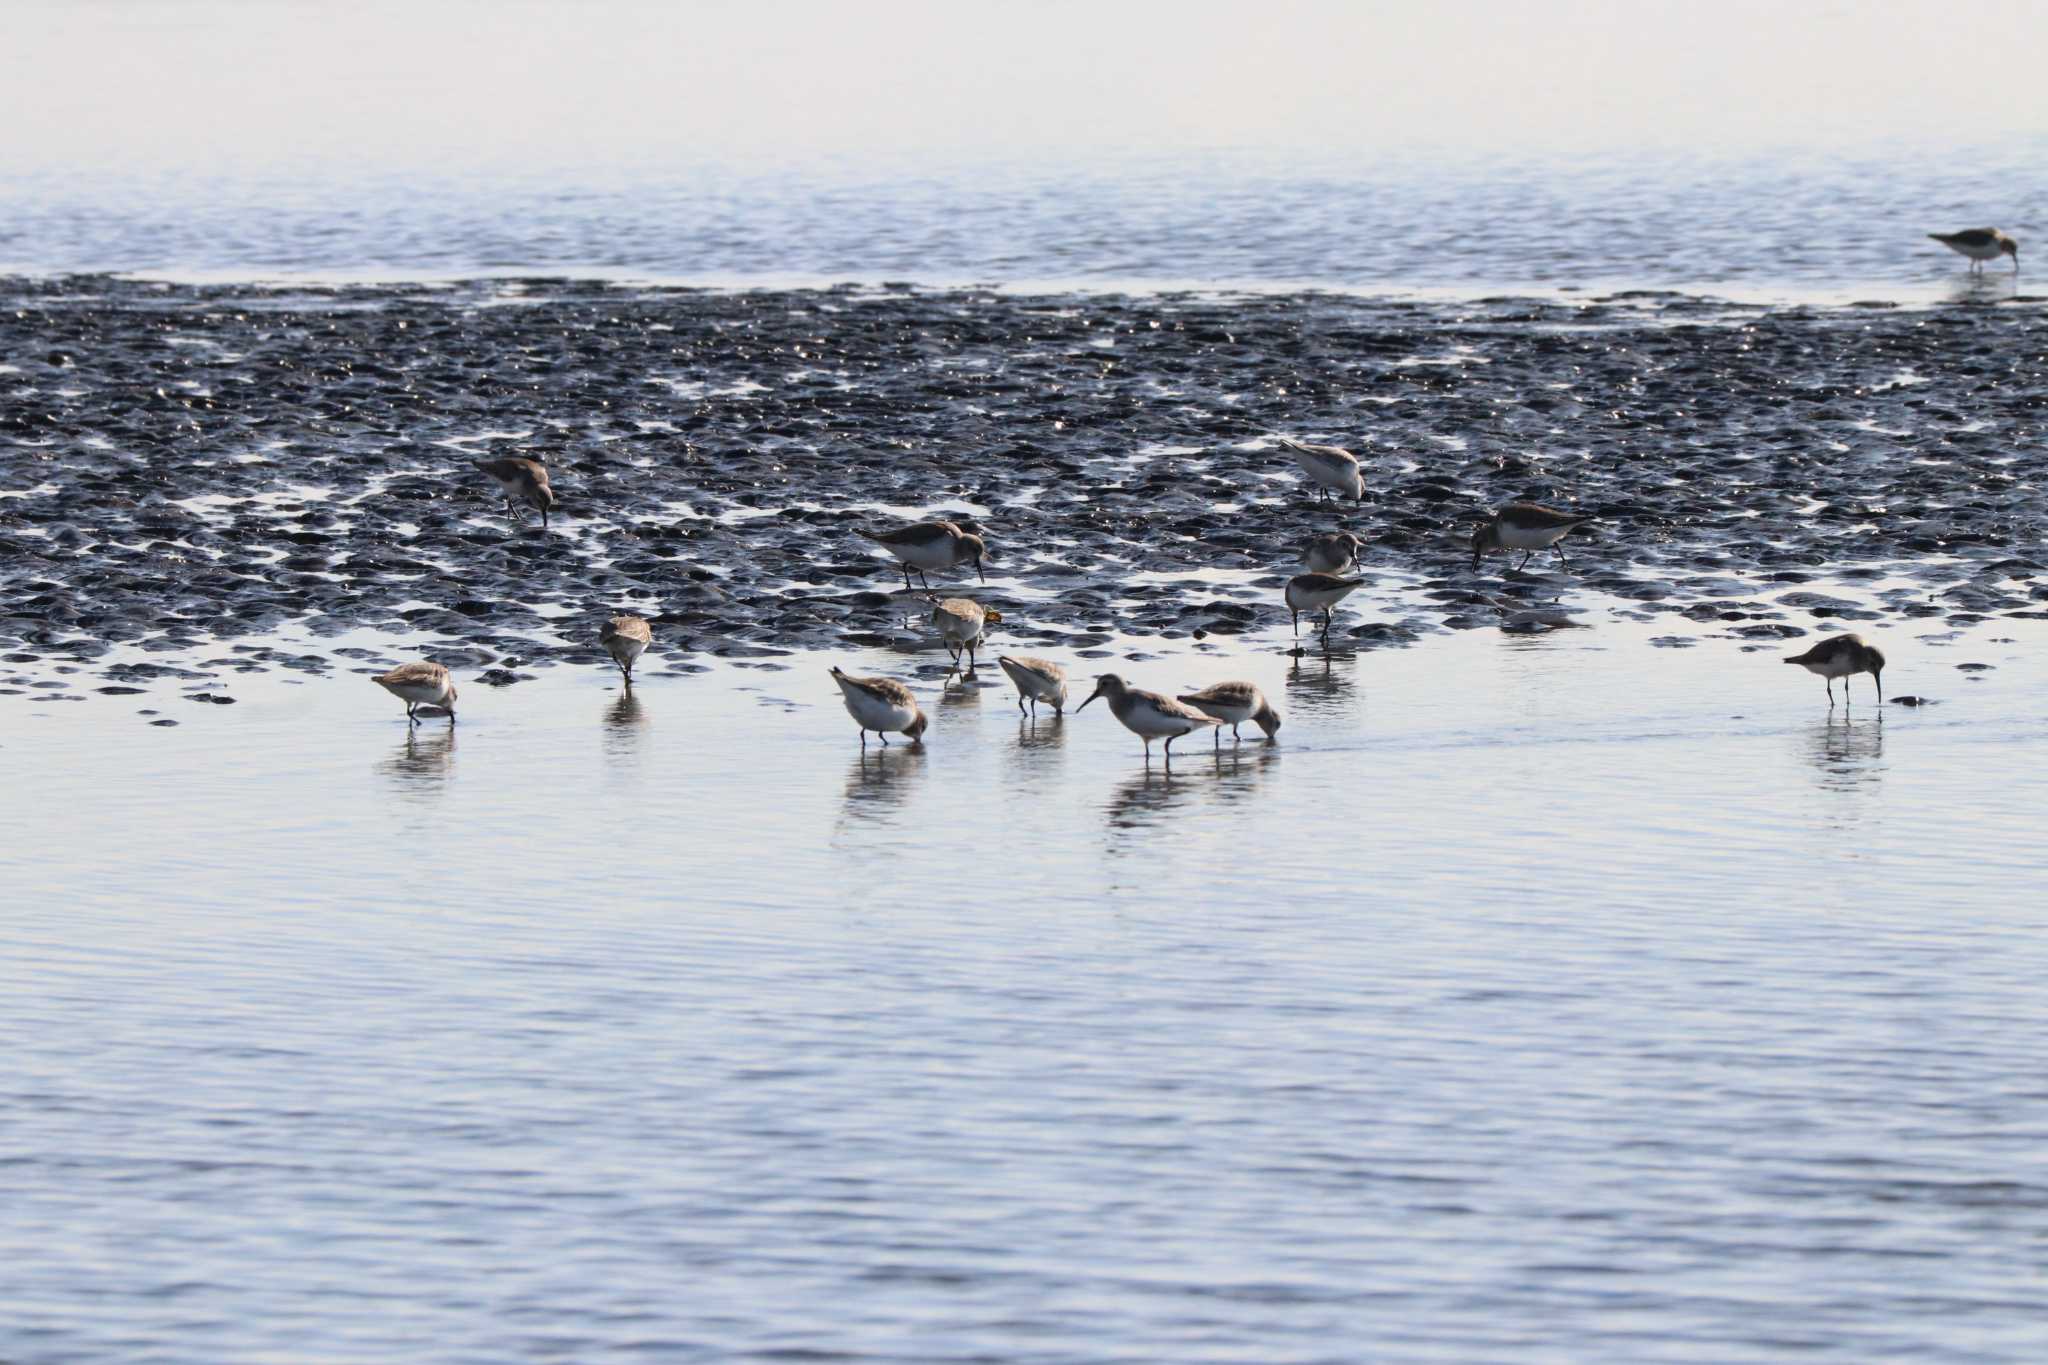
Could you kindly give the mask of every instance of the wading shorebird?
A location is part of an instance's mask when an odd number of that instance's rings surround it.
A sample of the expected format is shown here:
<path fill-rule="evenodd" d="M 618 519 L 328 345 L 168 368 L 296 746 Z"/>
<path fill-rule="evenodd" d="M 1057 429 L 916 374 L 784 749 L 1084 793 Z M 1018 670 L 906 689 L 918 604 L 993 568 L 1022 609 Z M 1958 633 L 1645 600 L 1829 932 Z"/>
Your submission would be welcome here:
<path fill-rule="evenodd" d="M 933 599 L 932 621 L 938 629 L 956 668 L 963 653 L 967 656 L 969 674 L 976 668 L 976 652 L 982 637 L 985 624 L 998 623 L 1003 619 L 999 611 L 984 607 L 968 598 L 949 598 L 943 600 Z"/>
<path fill-rule="evenodd" d="M 1364 584 L 1364 578 L 1345 578 L 1323 573 L 1305 573 L 1291 578 L 1286 585 L 1285 599 L 1293 619 L 1295 635 L 1299 637 L 1299 615 L 1303 612 L 1320 610 L 1324 613 L 1323 636 L 1328 636 L 1334 606 L 1346 596 Z"/>
<path fill-rule="evenodd" d="M 621 670 L 627 687 L 631 686 L 633 664 L 651 643 L 651 627 L 645 619 L 635 615 L 622 614 L 611 618 L 600 628 L 600 642 Z"/>
<path fill-rule="evenodd" d="M 829 671 L 841 690 L 847 711 L 861 725 L 861 745 L 866 748 L 865 734 L 871 729 L 877 732 L 884 747 L 888 746 L 886 732 L 900 731 L 917 744 L 929 724 L 910 689 L 895 679 L 853 677 L 834 665 Z"/>
<path fill-rule="evenodd" d="M 522 502 L 541 511 L 544 529 L 548 527 L 549 513 L 557 504 L 545 466 L 537 460 L 522 458 L 504 458 L 476 461 L 475 466 L 496 482 L 506 503 L 508 515 L 519 518 L 517 503 Z"/>
<path fill-rule="evenodd" d="M 1239 739 L 1238 725 L 1248 720 L 1257 723 L 1269 741 L 1273 739 L 1281 725 L 1281 719 L 1256 685 L 1246 681 L 1225 681 L 1179 697 L 1179 701 L 1215 718 L 1219 723 L 1216 730 L 1216 747 L 1220 749 L 1220 731 L 1223 724 L 1231 725 L 1234 740 Z"/>
<path fill-rule="evenodd" d="M 1303 566 L 1306 571 L 1329 574 L 1341 574 L 1356 564 L 1365 544 L 1364 538 L 1352 532 L 1345 531 L 1322 535 L 1311 541 L 1304 556 Z"/>
<path fill-rule="evenodd" d="M 932 521 L 911 525 L 880 533 L 858 530 L 858 534 L 882 546 L 899 560 L 904 571 L 906 590 L 911 589 L 910 570 L 916 569 L 924 586 L 929 587 L 926 571 L 944 570 L 969 561 L 973 563 L 982 582 L 986 582 L 982 564 L 989 552 L 983 538 L 950 521 Z"/>
<path fill-rule="evenodd" d="M 439 664 L 424 661 L 405 664 L 372 679 L 380 686 L 406 703 L 409 726 L 417 724 L 417 708 L 423 705 L 437 705 L 446 709 L 450 725 L 455 724 L 455 706 L 457 692 L 447 668 Z"/>
<path fill-rule="evenodd" d="M 1364 482 L 1359 460 L 1350 452 L 1336 446 L 1307 444 L 1285 437 L 1276 437 L 1278 443 L 1293 453 L 1297 461 L 1317 487 L 1318 501 L 1335 492 L 1359 501 L 1364 497 Z"/>
<path fill-rule="evenodd" d="M 1572 529 L 1597 519 L 1590 515 L 1563 512 L 1530 503 L 1515 503 L 1503 508 L 1478 527 L 1472 539 L 1473 567 L 1478 569 L 1483 554 L 1523 550 L 1524 558 L 1516 568 L 1518 573 L 1537 549 L 1554 548 L 1561 563 L 1568 563 L 1559 543 Z"/>
<path fill-rule="evenodd" d="M 1984 263 L 1998 258 L 2002 253 L 2013 257 L 2012 271 L 2016 275 L 2018 267 L 2018 243 L 1999 229 L 1991 228 L 1978 228 L 1949 233 L 1930 233 L 1928 236 L 1970 259 L 1972 272 L 1981 272 Z"/>
<path fill-rule="evenodd" d="M 1872 674 L 1879 704 L 1883 702 L 1881 674 L 1886 662 L 1884 655 L 1876 648 L 1867 644 L 1855 633 L 1832 636 L 1800 655 L 1786 657 L 1782 662 L 1799 665 L 1825 679 L 1831 709 L 1834 703 L 1832 681 L 1836 678 L 1844 678 L 1844 705 L 1849 702 L 1849 686 L 1847 679 L 1858 673 Z"/>
<path fill-rule="evenodd" d="M 1027 656 L 999 656 L 998 663 L 1019 690 L 1018 704 L 1020 712 L 1025 710 L 1025 703 L 1029 698 L 1031 714 L 1035 716 L 1038 702 L 1042 700 L 1051 704 L 1056 715 L 1062 716 L 1067 697 L 1066 671 L 1063 667 L 1042 658 Z"/>
<path fill-rule="evenodd" d="M 1144 739 L 1146 756 L 1149 762 L 1150 743 L 1156 738 L 1165 738 L 1165 752 L 1169 763 L 1172 741 L 1197 729 L 1218 724 L 1215 718 L 1172 698 L 1153 692 L 1129 687 L 1118 674 L 1104 674 L 1099 677 L 1096 688 L 1077 710 L 1081 710 L 1098 697 L 1105 697 L 1115 717 L 1128 729 Z"/>

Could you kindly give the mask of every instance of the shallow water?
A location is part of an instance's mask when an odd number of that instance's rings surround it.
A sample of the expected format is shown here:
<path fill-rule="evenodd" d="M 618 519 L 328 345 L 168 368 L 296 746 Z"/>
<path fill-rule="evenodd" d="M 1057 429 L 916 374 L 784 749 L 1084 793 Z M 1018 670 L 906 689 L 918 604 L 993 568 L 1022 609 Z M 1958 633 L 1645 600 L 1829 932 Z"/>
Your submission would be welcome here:
<path fill-rule="evenodd" d="M 1184 744 L 1169 771 L 1097 707 L 1030 724 L 992 667 L 973 686 L 920 684 L 934 719 L 928 744 L 861 751 L 817 656 L 675 674 L 652 655 L 630 700 L 597 668 L 464 693 L 459 724 L 406 725 L 365 678 L 240 677 L 233 707 L 130 700 L 0 707 L 0 743 L 36 798 L 7 805 L 8 1160 L 0 1163 L 9 1354 L 24 1359 L 501 1358 L 748 1359 L 1663 1359 L 2026 1359 L 2039 1339 L 2029 1257 L 2048 1199 L 2034 1040 L 2047 1022 L 2036 813 L 2048 791 L 2035 622 L 1996 643 L 1917 646 L 1893 631 L 1890 685 L 1939 704 L 1826 707 L 1816 678 L 1720 642 L 1668 650 L 1596 604 L 1582 630 L 1462 633 L 1416 649 L 1290 658 L 1277 636 L 1123 665 L 1155 686 L 1252 676 L 1287 713 L 1278 743 Z M 175 713 L 166 731 L 114 706 Z"/>

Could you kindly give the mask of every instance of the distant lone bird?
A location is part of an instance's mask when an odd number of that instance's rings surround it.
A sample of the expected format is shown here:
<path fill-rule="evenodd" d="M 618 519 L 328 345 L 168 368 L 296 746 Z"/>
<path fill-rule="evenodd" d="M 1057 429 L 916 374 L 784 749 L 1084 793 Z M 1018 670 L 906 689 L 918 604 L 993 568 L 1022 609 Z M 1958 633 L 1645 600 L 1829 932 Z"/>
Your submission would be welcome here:
<path fill-rule="evenodd" d="M 1042 658 L 1027 656 L 998 656 L 999 664 L 1019 690 L 1018 707 L 1023 712 L 1028 697 L 1031 704 L 1031 714 L 1035 716 L 1038 702 L 1042 700 L 1051 704 L 1056 715 L 1062 715 L 1067 698 L 1066 672 L 1063 667 Z"/>
<path fill-rule="evenodd" d="M 1524 567 L 1535 550 L 1554 547 L 1561 563 L 1567 562 L 1559 542 L 1572 530 L 1597 518 L 1589 515 L 1562 512 L 1531 503 L 1515 503 L 1503 508 L 1477 529 L 1472 540 L 1474 569 L 1478 568 L 1483 554 L 1521 550 L 1525 552 L 1517 571 Z"/>
<path fill-rule="evenodd" d="M 609 619 L 600 629 L 600 642 L 621 670 L 627 687 L 631 686 L 633 664 L 651 643 L 651 627 L 645 619 L 634 615 L 622 614 Z"/>
<path fill-rule="evenodd" d="M 985 624 L 1001 622 L 1001 613 L 965 598 L 950 598 L 942 600 L 933 599 L 932 620 L 939 631 L 956 668 L 963 653 L 968 657 L 968 673 L 973 673 L 976 665 L 976 652 L 981 641 Z"/>
<path fill-rule="evenodd" d="M 1307 444 L 1285 437 L 1277 437 L 1279 444 L 1291 451 L 1317 488 L 1318 499 L 1322 500 L 1333 492 L 1361 501 L 1364 495 L 1364 482 L 1358 459 L 1348 451 L 1336 446 Z"/>
<path fill-rule="evenodd" d="M 1802 654 L 1785 658 L 1784 663 L 1799 665 L 1825 679 L 1831 708 L 1833 704 L 1832 682 L 1836 677 L 1845 679 L 1844 704 L 1849 700 L 1848 678 L 1859 673 L 1871 673 L 1877 692 L 1878 703 L 1883 703 L 1881 674 L 1886 662 L 1884 655 L 1876 648 L 1867 644 L 1856 634 L 1849 633 L 1829 637 Z"/>
<path fill-rule="evenodd" d="M 1281 727 L 1281 720 L 1256 684 L 1243 681 L 1226 681 L 1214 684 L 1199 691 L 1179 696 L 1178 700 L 1217 719 L 1216 746 L 1220 749 L 1220 731 L 1223 724 L 1231 725 L 1234 740 L 1240 738 L 1237 726 L 1248 720 L 1255 722 L 1270 741 Z"/>
<path fill-rule="evenodd" d="M 861 742 L 864 749 L 866 731 L 875 730 L 886 748 L 886 732 L 899 731 L 919 743 L 928 723 L 909 687 L 894 679 L 853 677 L 834 665 L 829 672 L 841 689 L 846 710 L 861 725 Z"/>
<path fill-rule="evenodd" d="M 380 686 L 406 703 L 409 726 L 417 723 L 417 708 L 422 705 L 438 705 L 445 708 L 451 725 L 455 723 L 455 705 L 457 693 L 447 668 L 439 664 L 424 661 L 405 664 L 373 679 Z"/>
<path fill-rule="evenodd" d="M 1324 614 L 1323 636 L 1328 636 L 1334 606 L 1346 596 L 1364 584 L 1364 578 L 1345 578 L 1323 573 L 1304 573 L 1289 580 L 1285 589 L 1285 600 L 1292 615 L 1295 633 L 1299 636 L 1299 615 L 1303 612 L 1321 610 Z"/>
<path fill-rule="evenodd" d="M 1978 228 L 1949 233 L 1931 233 L 1927 235 L 1970 259 L 1972 272 L 1981 272 L 1984 263 L 1995 260 L 2002 254 L 2013 256 L 2013 274 L 2018 270 L 2018 243 L 1999 229 L 1991 228 Z"/>
<path fill-rule="evenodd" d="M 545 530 L 550 512 L 558 501 L 552 492 L 546 467 L 537 460 L 519 458 L 475 461 L 477 468 L 484 472 L 498 484 L 509 514 L 518 518 L 517 503 L 522 502 L 541 511 Z"/>
<path fill-rule="evenodd" d="M 1218 724 L 1215 718 L 1177 700 L 1154 692 L 1131 688 L 1116 674 L 1104 674 L 1099 677 L 1096 688 L 1077 710 L 1083 710 L 1098 697 L 1106 698 L 1113 714 L 1128 729 L 1143 738 L 1148 762 L 1150 744 L 1154 738 L 1166 738 L 1165 752 L 1170 763 L 1171 741 L 1197 729 Z"/>
<path fill-rule="evenodd" d="M 1310 542 L 1303 561 L 1304 568 L 1310 572 L 1341 574 L 1356 563 L 1365 543 L 1363 537 L 1347 530 L 1321 536 Z"/>
<path fill-rule="evenodd" d="M 911 588 L 910 571 L 915 567 L 924 586 L 930 587 L 925 575 L 928 570 L 945 570 L 964 562 L 972 561 L 982 582 L 986 582 L 981 562 L 989 553 L 982 537 L 968 532 L 952 521 L 931 521 L 907 526 L 881 533 L 859 530 L 858 534 L 882 546 L 900 561 L 904 571 L 906 591 Z"/>

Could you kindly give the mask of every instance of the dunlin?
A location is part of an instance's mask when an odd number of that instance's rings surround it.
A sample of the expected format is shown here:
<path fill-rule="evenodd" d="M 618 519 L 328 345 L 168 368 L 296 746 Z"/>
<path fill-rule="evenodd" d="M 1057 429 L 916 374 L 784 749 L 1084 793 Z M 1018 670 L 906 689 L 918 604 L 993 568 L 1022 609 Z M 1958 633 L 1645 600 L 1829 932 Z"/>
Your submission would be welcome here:
<path fill-rule="evenodd" d="M 880 533 L 859 530 L 858 534 L 882 546 L 899 559 L 904 571 L 906 590 L 911 587 L 910 572 L 915 567 L 924 586 L 929 587 L 926 571 L 948 569 L 965 562 L 973 562 L 981 580 L 985 582 L 982 561 L 989 553 L 984 540 L 949 521 L 933 521 L 915 524 Z"/>
<path fill-rule="evenodd" d="M 1303 565 L 1308 572 L 1331 574 L 1341 574 L 1356 565 L 1365 543 L 1364 538 L 1352 532 L 1344 531 L 1322 535 L 1311 541 L 1304 556 Z"/>
<path fill-rule="evenodd" d="M 635 615 L 623 614 L 611 618 L 600 628 L 600 642 L 621 669 L 626 685 L 630 688 L 634 662 L 651 643 L 651 627 L 646 620 Z"/>
<path fill-rule="evenodd" d="M 976 663 L 976 650 L 981 640 L 985 624 L 1001 622 L 1000 611 L 985 608 L 970 599 L 962 598 L 934 599 L 931 616 L 957 668 L 962 652 L 968 657 L 968 672 L 973 673 Z"/>
<path fill-rule="evenodd" d="M 1524 558 L 1516 571 L 1524 567 L 1535 550 L 1554 547 L 1560 562 L 1567 562 L 1560 544 L 1562 538 L 1575 528 L 1596 519 L 1590 515 L 1563 512 L 1531 503 L 1514 503 L 1503 508 L 1478 527 L 1472 539 L 1473 567 L 1478 569 L 1483 554 L 1524 550 Z"/>
<path fill-rule="evenodd" d="M 1949 233 L 1931 233 L 1927 235 L 1970 259 L 1972 271 L 1981 271 L 1983 263 L 1997 259 L 2002 253 L 2013 257 L 2013 274 L 2018 272 L 2018 243 L 1999 229 L 1991 228 L 1978 228 Z"/>
<path fill-rule="evenodd" d="M 886 732 L 899 730 L 915 742 L 920 741 L 928 723 L 909 687 L 894 679 L 853 677 L 835 666 L 829 671 L 842 691 L 847 712 L 861 725 L 861 742 L 864 749 L 866 732 L 873 729 L 881 736 L 882 744 L 887 747 Z"/>
<path fill-rule="evenodd" d="M 439 664 L 423 661 L 405 664 L 374 678 L 375 682 L 406 703 L 409 726 L 417 723 L 417 708 L 422 705 L 438 705 L 446 709 L 450 724 L 454 724 L 457 693 L 447 668 Z"/>
<path fill-rule="evenodd" d="M 1358 459 L 1348 451 L 1335 446 L 1306 444 L 1286 437 L 1278 437 L 1279 444 L 1291 451 L 1316 486 L 1319 500 L 1333 492 L 1361 501 L 1364 495 L 1364 482 Z"/>
<path fill-rule="evenodd" d="M 1801 655 L 1786 657 L 1784 663 L 1799 665 L 1825 679 L 1831 708 L 1833 704 L 1832 682 L 1836 677 L 1845 679 L 1844 704 L 1848 703 L 1849 693 L 1847 678 L 1866 672 L 1872 675 L 1879 703 L 1883 702 L 1881 676 L 1886 660 L 1879 650 L 1867 644 L 1856 634 L 1847 633 L 1825 639 Z"/>
<path fill-rule="evenodd" d="M 1099 677 L 1096 688 L 1077 710 L 1082 710 L 1098 697 L 1105 697 L 1113 713 L 1124 726 L 1143 739 L 1148 761 L 1150 744 L 1154 738 L 1166 738 L 1165 752 L 1170 762 L 1171 741 L 1200 728 L 1219 724 L 1215 718 L 1177 700 L 1158 693 L 1129 687 L 1119 675 L 1105 674 Z"/>
<path fill-rule="evenodd" d="M 1030 656 L 999 656 L 998 662 L 1019 690 L 1018 707 L 1023 712 L 1027 698 L 1031 704 L 1031 713 L 1035 716 L 1037 703 L 1042 700 L 1051 704 L 1056 715 L 1062 715 L 1067 698 L 1066 672 L 1063 667 L 1044 659 Z"/>
<path fill-rule="evenodd" d="M 1219 723 L 1216 733 L 1216 742 L 1219 749 L 1221 724 L 1230 724 L 1234 739 L 1241 738 L 1237 726 L 1248 720 L 1257 723 L 1270 741 L 1281 727 L 1281 718 L 1254 683 L 1242 681 L 1225 681 L 1179 697 L 1179 701 L 1215 718 Z"/>
<path fill-rule="evenodd" d="M 537 460 L 521 458 L 475 461 L 476 466 L 496 482 L 506 503 L 508 514 L 518 518 L 517 503 L 522 502 L 541 511 L 544 529 L 548 526 L 549 514 L 558 501 L 552 492 L 546 467 Z"/>
<path fill-rule="evenodd" d="M 1286 585 L 1285 599 L 1293 619 L 1295 634 L 1299 636 L 1299 615 L 1304 611 L 1322 610 L 1325 618 L 1323 632 L 1327 638 L 1334 606 L 1346 596 L 1364 584 L 1364 578 L 1346 578 L 1324 573 L 1305 573 L 1291 578 Z"/>

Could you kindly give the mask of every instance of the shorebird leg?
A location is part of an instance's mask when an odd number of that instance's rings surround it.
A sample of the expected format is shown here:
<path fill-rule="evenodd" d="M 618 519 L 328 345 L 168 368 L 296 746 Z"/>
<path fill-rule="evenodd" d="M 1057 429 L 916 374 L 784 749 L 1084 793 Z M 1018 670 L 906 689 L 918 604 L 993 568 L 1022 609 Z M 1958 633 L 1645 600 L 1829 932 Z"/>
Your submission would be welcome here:
<path fill-rule="evenodd" d="M 886 737 L 886 731 L 877 731 L 882 747 L 889 747 L 889 742 Z"/>
<path fill-rule="evenodd" d="M 1568 564 L 1568 560 L 1564 554 L 1562 547 L 1562 539 L 1553 543 L 1553 548 L 1557 554 L 1561 564 Z"/>
<path fill-rule="evenodd" d="M 1166 756 L 1166 761 L 1170 763 L 1171 746 L 1173 739 L 1179 737 L 1178 735 L 1171 735 L 1166 737 L 1164 747 L 1164 752 Z"/>
<path fill-rule="evenodd" d="M 929 589 L 930 586 L 927 574 L 921 567 L 918 572 L 920 583 L 924 588 Z"/>
<path fill-rule="evenodd" d="M 1213 747 L 1216 752 L 1220 754 L 1220 725 L 1214 728 L 1214 743 Z"/>
<path fill-rule="evenodd" d="M 1516 567 L 1516 572 L 1520 572 L 1525 569 L 1534 551 L 1525 551 L 1524 558 Z"/>
<path fill-rule="evenodd" d="M 1299 614 L 1298 610 L 1290 606 L 1290 610 L 1293 622 L 1294 632 L 1297 639 L 1299 636 Z"/>
<path fill-rule="evenodd" d="M 416 723 L 416 704 L 409 701 L 406 705 L 406 714 L 409 724 Z"/>
<path fill-rule="evenodd" d="M 1826 689 L 1831 710 L 1834 704 L 1834 700 L 1832 696 L 1832 679 L 1824 676 L 1824 685 Z"/>
<path fill-rule="evenodd" d="M 1237 723 L 1233 723 L 1233 737 L 1234 741 L 1241 741 L 1241 736 L 1239 732 Z M 1219 739 L 1220 737 L 1220 726 L 1219 728 Z"/>

